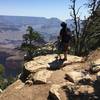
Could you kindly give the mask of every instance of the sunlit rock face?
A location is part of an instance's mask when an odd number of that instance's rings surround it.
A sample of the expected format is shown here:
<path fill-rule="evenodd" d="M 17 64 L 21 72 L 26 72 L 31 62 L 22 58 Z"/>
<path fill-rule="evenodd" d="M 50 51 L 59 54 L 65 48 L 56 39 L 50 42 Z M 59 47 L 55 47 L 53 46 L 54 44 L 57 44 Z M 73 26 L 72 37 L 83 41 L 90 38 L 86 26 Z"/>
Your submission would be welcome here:
<path fill-rule="evenodd" d="M 18 99 L 23 100 L 23 96 L 24 98 L 24 100 L 71 100 L 69 99 L 76 100 L 81 100 L 81 99 L 85 100 L 89 100 L 91 98 L 95 99 L 99 99 L 99 93 L 100 89 L 98 88 L 99 82 L 99 73 L 92 74 L 88 71 L 86 69 L 87 62 L 84 61 L 82 57 L 78 57 L 73 55 L 68 55 L 68 60 L 66 61 L 57 59 L 56 56 L 58 55 L 54 54 L 46 54 L 48 55 L 39 56 L 30 61 L 25 63 L 23 71 L 19 77 L 19 79 L 14 83 L 2 92 L 2 94 L 0 94 L 0 100 L 20 100 Z M 62 57 L 64 56 L 62 55 L 61 55 Z M 97 59 L 94 60 L 97 61 Z M 84 99 L 82 98 L 86 98 Z M 98 91 L 95 91 L 96 90 Z"/>

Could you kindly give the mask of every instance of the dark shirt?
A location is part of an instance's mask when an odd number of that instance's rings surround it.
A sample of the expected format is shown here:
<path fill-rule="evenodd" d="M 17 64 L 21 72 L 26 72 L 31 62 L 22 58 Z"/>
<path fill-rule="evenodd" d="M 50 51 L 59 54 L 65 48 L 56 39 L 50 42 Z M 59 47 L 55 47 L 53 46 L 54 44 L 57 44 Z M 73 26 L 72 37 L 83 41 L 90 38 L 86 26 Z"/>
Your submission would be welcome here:
<path fill-rule="evenodd" d="M 71 33 L 70 29 L 66 28 L 68 29 L 64 28 L 62 28 L 60 32 L 61 42 L 66 43 L 70 43 L 68 42 L 72 39 L 71 38 L 70 31 Z"/>

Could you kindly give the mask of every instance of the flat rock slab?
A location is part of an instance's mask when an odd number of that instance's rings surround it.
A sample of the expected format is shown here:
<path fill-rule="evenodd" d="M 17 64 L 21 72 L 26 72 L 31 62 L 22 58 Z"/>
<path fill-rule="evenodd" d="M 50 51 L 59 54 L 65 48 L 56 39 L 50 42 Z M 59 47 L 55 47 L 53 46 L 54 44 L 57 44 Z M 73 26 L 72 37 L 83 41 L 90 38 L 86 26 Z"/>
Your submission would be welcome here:
<path fill-rule="evenodd" d="M 47 68 L 48 66 L 48 64 L 44 63 L 46 64 L 38 63 L 35 61 L 31 61 L 24 64 L 26 70 L 28 70 L 30 72 L 35 72 L 40 69 Z"/>
<path fill-rule="evenodd" d="M 83 66 L 79 65 L 81 64 L 75 63 L 76 64 L 68 63 L 67 62 L 63 64 L 65 64 L 64 68 L 63 66 L 62 69 L 65 73 L 75 70 L 81 70 L 82 68 L 81 67 Z"/>
<path fill-rule="evenodd" d="M 84 58 L 80 57 L 71 55 L 68 55 L 68 61 L 71 62 L 75 63 L 82 62 L 82 59 Z"/>
<path fill-rule="evenodd" d="M 24 64 L 26 70 L 28 70 L 30 72 L 35 72 L 39 69 L 48 68 L 52 68 L 50 67 L 55 68 L 59 68 L 59 66 L 63 65 L 64 61 L 59 61 L 55 58 L 56 56 L 56 54 L 51 54 L 53 55 L 49 55 L 36 57 L 35 56 L 34 60 L 31 61 Z M 72 63 L 81 62 L 82 61 L 82 57 L 72 56 L 74 55 L 68 55 L 68 62 L 74 62 Z"/>
<path fill-rule="evenodd" d="M 45 69 L 40 71 L 39 71 L 34 74 L 33 77 L 34 83 L 42 84 L 43 83 L 47 83 L 48 78 L 50 78 L 53 72 L 54 71 L 50 71 Z"/>

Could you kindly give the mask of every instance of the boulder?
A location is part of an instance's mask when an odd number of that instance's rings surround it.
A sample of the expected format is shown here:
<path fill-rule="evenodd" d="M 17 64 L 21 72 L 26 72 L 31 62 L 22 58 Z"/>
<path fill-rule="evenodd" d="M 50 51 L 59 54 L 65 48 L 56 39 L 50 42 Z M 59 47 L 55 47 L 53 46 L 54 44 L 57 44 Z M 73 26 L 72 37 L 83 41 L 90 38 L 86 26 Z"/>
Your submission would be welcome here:
<path fill-rule="evenodd" d="M 53 55 L 40 56 L 33 58 L 35 59 L 31 61 L 24 64 L 26 70 L 28 70 L 30 72 L 36 72 L 41 69 L 45 69 L 50 67 L 49 63 L 55 60 L 55 56 L 57 56 L 55 54 Z"/>
<path fill-rule="evenodd" d="M 33 79 L 34 83 L 42 84 L 43 83 L 47 83 L 47 79 L 50 78 L 53 72 L 54 71 L 51 71 L 44 69 L 42 70 L 41 70 L 37 72 L 33 75 Z"/>
<path fill-rule="evenodd" d="M 48 100 L 68 100 L 68 97 L 66 95 L 65 88 L 66 86 L 70 86 L 75 85 L 73 83 L 69 82 L 62 82 L 64 83 L 56 84 L 52 84 L 50 89 L 49 92 Z"/>
<path fill-rule="evenodd" d="M 97 60 L 93 62 L 92 68 L 92 72 L 99 72 L 100 70 L 100 59 L 97 59 Z"/>
<path fill-rule="evenodd" d="M 89 85 L 69 85 L 68 87 L 68 84 L 65 88 L 67 96 L 68 95 L 69 95 L 68 100 L 71 100 L 69 99 L 73 100 L 89 100 L 89 98 L 93 96 L 95 91 L 93 87 Z M 94 98 L 93 100 L 95 100 Z M 83 99 L 83 98 L 84 98 L 85 99 Z"/>
<path fill-rule="evenodd" d="M 76 91 L 80 94 L 85 94 L 85 93 L 89 94 L 93 94 L 94 92 L 94 88 L 92 86 L 88 85 L 83 85 L 79 86 L 79 87 Z"/>
<path fill-rule="evenodd" d="M 62 87 L 60 85 L 54 84 L 53 84 L 50 89 L 49 94 L 49 98 L 53 100 L 61 100 L 59 92 L 59 89 Z"/>
<path fill-rule="evenodd" d="M 80 71 L 81 72 L 75 71 L 69 71 L 71 72 L 67 72 L 66 75 L 66 79 L 70 81 L 71 82 L 76 83 L 74 82 L 78 83 L 80 79 L 81 80 L 84 76 L 84 74 Z"/>
<path fill-rule="evenodd" d="M 79 80 L 79 84 L 80 83 L 84 85 L 91 85 L 93 82 L 92 78 L 88 73 L 86 76 L 85 74 L 81 80 Z"/>
<path fill-rule="evenodd" d="M 40 69 L 47 68 L 48 66 L 48 64 L 43 63 L 45 64 L 40 63 L 42 62 L 38 63 L 35 61 L 31 61 L 24 64 L 26 70 L 30 72 L 35 72 L 39 70 Z"/>

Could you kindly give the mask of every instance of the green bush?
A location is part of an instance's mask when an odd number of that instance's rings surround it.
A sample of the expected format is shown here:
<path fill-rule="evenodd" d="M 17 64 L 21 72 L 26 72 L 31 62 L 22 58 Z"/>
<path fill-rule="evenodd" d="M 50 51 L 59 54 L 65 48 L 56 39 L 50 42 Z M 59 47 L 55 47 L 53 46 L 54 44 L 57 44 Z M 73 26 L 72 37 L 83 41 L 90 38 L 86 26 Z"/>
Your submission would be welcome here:
<path fill-rule="evenodd" d="M 0 75 L 2 75 L 4 71 L 4 67 L 1 63 L 0 65 Z"/>

